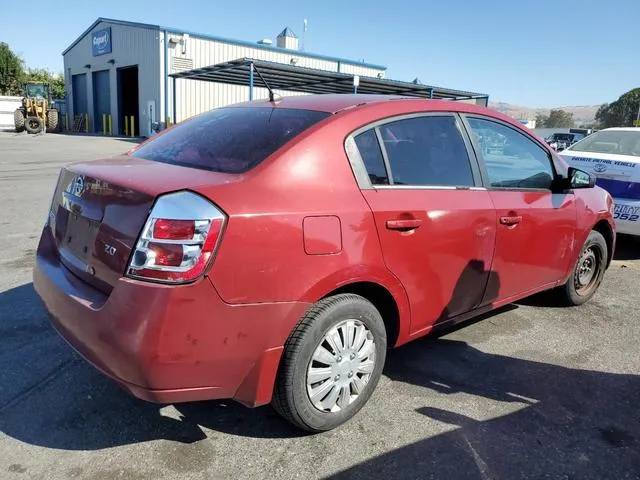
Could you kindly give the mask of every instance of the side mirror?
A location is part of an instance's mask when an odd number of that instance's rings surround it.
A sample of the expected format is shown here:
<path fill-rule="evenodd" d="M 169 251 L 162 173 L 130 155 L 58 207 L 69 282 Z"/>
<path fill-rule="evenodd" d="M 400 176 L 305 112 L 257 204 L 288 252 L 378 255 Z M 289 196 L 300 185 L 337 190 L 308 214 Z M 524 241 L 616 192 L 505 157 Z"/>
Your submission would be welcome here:
<path fill-rule="evenodd" d="M 568 172 L 569 187 L 572 189 L 585 188 L 595 188 L 595 178 L 588 173 L 582 170 L 573 167 L 569 167 Z"/>

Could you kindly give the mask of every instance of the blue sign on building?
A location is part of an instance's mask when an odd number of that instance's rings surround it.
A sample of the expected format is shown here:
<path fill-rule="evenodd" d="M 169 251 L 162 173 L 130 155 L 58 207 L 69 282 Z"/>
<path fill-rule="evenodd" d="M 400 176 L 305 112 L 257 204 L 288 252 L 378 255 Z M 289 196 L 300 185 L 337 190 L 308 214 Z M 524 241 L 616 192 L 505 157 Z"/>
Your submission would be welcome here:
<path fill-rule="evenodd" d="M 92 35 L 92 50 L 93 56 L 97 56 L 107 54 L 112 52 L 111 32 L 111 28 L 109 27 L 93 32 Z"/>

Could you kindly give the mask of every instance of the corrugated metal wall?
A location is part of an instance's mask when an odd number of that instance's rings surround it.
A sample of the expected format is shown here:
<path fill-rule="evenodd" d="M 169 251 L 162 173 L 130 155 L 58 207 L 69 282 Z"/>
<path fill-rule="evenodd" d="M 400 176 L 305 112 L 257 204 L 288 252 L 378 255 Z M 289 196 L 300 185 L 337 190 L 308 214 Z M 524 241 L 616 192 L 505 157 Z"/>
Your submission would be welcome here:
<path fill-rule="evenodd" d="M 172 80 L 169 81 L 169 98 L 167 111 L 165 110 L 164 77 L 165 33 L 161 30 L 138 25 L 125 25 L 104 21 L 99 23 L 73 46 L 64 56 L 65 79 L 70 122 L 72 126 L 74 115 L 88 113 L 91 132 L 100 122 L 95 118 L 93 72 L 109 71 L 110 108 L 112 115 L 112 129 L 114 134 L 123 133 L 119 104 L 118 69 L 138 65 L 139 113 L 140 135 L 149 136 L 151 121 L 165 121 L 165 115 L 172 116 L 173 99 Z M 197 68 L 246 57 L 289 64 L 293 58 L 297 66 L 375 77 L 384 71 L 353 63 L 305 56 L 302 52 L 291 50 L 277 51 L 173 33 L 167 35 L 175 41 L 169 43 L 168 67 L 169 73 L 193 68 Z M 176 92 L 177 120 L 180 121 L 199 113 L 222 106 L 249 100 L 249 87 L 182 80 L 178 80 Z M 91 32 L 111 27 L 112 53 L 93 57 Z M 73 75 L 86 74 L 87 83 L 83 101 L 75 102 L 72 81 Z M 266 89 L 254 88 L 254 99 L 268 98 Z M 74 112 L 73 105 L 87 105 L 84 112 Z M 297 92 L 278 91 L 282 95 L 303 95 Z M 150 102 L 153 106 L 153 119 L 149 113 Z"/>
<path fill-rule="evenodd" d="M 296 51 L 273 51 L 192 37 L 184 38 L 180 35 L 168 33 L 169 38 L 174 38 L 177 43 L 169 43 L 169 68 L 170 74 L 184 69 L 199 68 L 245 57 L 288 64 L 295 58 L 296 66 L 349 73 L 358 75 L 375 77 L 384 71 L 363 66 L 322 59 L 307 57 Z M 214 108 L 249 100 L 249 87 L 185 80 L 177 80 L 176 91 L 177 122 Z M 267 90 L 262 88 L 254 88 L 254 99 L 262 99 L 268 96 Z M 172 116 L 172 102 L 173 94 L 171 81 L 169 87 L 169 105 L 168 114 Z M 278 94 L 290 96 L 303 94 L 296 92 L 282 91 Z M 160 53 L 164 56 L 164 45 L 161 40 Z M 164 100 L 164 93 L 160 95 Z M 160 111 L 164 112 L 163 105 Z M 162 93 L 164 85 L 161 85 Z"/>
<path fill-rule="evenodd" d="M 93 98 L 93 72 L 108 70 L 110 82 L 110 100 L 114 133 L 120 132 L 121 127 L 119 119 L 117 69 L 128 66 L 138 65 L 139 101 L 139 111 L 140 131 L 142 135 L 149 135 L 148 103 L 153 101 L 157 108 L 160 104 L 160 56 L 158 51 L 159 31 L 151 29 L 101 22 L 92 31 L 96 31 L 111 26 L 112 53 L 93 57 L 92 51 L 92 37 L 90 32 L 64 55 L 65 84 L 71 122 L 75 114 L 89 113 L 91 131 L 95 125 Z M 79 102 L 73 102 L 72 75 L 87 73 L 87 83 L 86 102 L 88 112 L 73 112 L 73 105 Z M 156 114 L 155 122 L 161 118 Z M 115 64 L 107 63 L 113 59 Z M 84 66 L 90 64 L 90 69 Z"/>

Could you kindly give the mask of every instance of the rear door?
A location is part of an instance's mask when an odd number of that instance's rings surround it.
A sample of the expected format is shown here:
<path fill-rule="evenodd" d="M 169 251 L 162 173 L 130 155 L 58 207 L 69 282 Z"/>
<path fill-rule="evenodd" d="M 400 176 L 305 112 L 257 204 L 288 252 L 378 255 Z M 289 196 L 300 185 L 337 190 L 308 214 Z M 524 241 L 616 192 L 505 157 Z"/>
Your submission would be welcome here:
<path fill-rule="evenodd" d="M 352 136 L 352 149 L 347 145 L 348 151 L 354 150 L 366 168 L 365 181 L 361 181 L 362 193 L 372 209 L 386 265 L 403 284 L 408 294 L 411 311 L 411 329 L 413 333 L 429 329 L 432 325 L 473 309 L 482 302 L 488 282 L 496 289 L 490 279 L 496 229 L 495 211 L 487 191 L 477 187 L 480 181 L 478 166 L 470 160 L 468 143 L 462 133 L 459 119 L 455 114 L 436 113 L 405 116 L 386 120 L 360 130 Z"/>
<path fill-rule="evenodd" d="M 574 255 L 574 234 L 576 226 L 576 207 L 573 193 L 554 193 L 551 186 L 556 172 L 549 152 L 532 137 L 505 123 L 487 117 L 464 115 L 476 151 L 481 160 L 480 164 L 489 195 L 496 209 L 498 218 L 494 270 L 500 281 L 500 300 L 504 300 L 531 290 L 555 284 L 564 276 Z"/>

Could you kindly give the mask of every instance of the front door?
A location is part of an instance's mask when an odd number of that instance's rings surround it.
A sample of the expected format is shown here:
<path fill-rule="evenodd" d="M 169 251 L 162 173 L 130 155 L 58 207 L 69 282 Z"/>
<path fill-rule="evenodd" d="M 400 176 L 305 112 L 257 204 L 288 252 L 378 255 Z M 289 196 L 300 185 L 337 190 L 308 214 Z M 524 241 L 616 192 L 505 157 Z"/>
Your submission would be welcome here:
<path fill-rule="evenodd" d="M 394 119 L 358 134 L 355 141 L 368 173 L 373 189 L 363 189 L 363 195 L 372 209 L 386 265 L 402 283 L 408 295 L 411 311 L 411 333 L 427 331 L 435 324 L 471 310 L 480 304 L 488 284 L 493 292 L 497 289 L 491 273 L 496 227 L 495 211 L 487 191 L 475 185 L 480 181 L 478 166 L 472 163 L 456 115 L 439 113 Z"/>
<path fill-rule="evenodd" d="M 503 123 L 476 116 L 467 116 L 467 120 L 481 164 L 490 196 L 497 213 L 497 224 L 496 249 L 493 268 L 501 283 L 499 300 L 508 301 L 508 299 L 532 290 L 554 285 L 564 276 L 574 255 L 574 233 L 576 226 L 575 196 L 571 193 L 554 193 L 551 188 L 555 172 L 549 152 L 534 139 Z M 494 300 L 485 298 L 484 303 Z"/>

